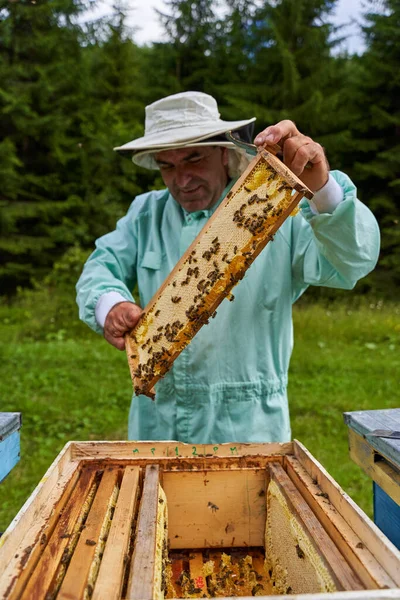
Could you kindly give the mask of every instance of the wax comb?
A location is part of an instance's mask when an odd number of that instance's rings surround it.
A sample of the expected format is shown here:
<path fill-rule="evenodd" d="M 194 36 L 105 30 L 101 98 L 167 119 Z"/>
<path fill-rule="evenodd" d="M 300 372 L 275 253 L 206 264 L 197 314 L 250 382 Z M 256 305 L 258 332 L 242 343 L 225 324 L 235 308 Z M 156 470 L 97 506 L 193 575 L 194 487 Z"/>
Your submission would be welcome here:
<path fill-rule="evenodd" d="M 304 196 L 311 200 L 313 193 L 273 154 L 261 149 L 235 184 L 149 303 L 135 328 L 125 336 L 128 360 L 136 396 L 142 394 L 154 398 L 154 385 L 170 368 L 177 357 L 203 325 L 207 323 L 223 299 L 230 296 L 232 288 L 242 279 L 246 271 L 288 216 L 297 209 L 298 203 Z"/>

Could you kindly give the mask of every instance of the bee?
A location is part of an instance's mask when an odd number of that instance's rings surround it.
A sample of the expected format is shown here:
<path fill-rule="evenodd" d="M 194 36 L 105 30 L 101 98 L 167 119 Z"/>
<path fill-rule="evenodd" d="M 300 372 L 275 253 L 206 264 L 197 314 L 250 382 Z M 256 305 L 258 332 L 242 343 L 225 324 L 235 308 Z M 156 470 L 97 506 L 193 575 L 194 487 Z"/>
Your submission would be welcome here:
<path fill-rule="evenodd" d="M 227 252 L 226 254 L 224 254 L 223 258 L 222 256 L 222 261 L 225 261 L 228 256 Z"/>
<path fill-rule="evenodd" d="M 248 205 L 251 205 L 259 199 L 258 195 L 257 194 L 253 194 L 249 200 L 248 201 Z"/>
<path fill-rule="evenodd" d="M 160 314 L 160 310 L 157 310 L 155 314 L 156 317 Z"/>
<path fill-rule="evenodd" d="M 302 550 L 298 544 L 296 546 L 296 551 L 299 558 L 302 559 L 305 557 L 304 551 Z"/>
<path fill-rule="evenodd" d="M 244 190 L 249 193 L 252 191 L 251 189 L 246 186 L 244 186 Z"/>
<path fill-rule="evenodd" d="M 171 297 L 171 301 L 176 304 L 177 302 L 178 304 L 181 300 L 181 297 L 177 296 L 173 296 L 175 297 Z"/>
<path fill-rule="evenodd" d="M 176 281 L 175 281 L 172 283 L 173 287 L 176 287 Z"/>
<path fill-rule="evenodd" d="M 163 327 L 164 326 L 161 326 L 157 328 L 158 333 L 159 332 L 162 331 Z"/>
<path fill-rule="evenodd" d="M 232 294 L 231 293 L 228 297 L 228 300 L 231 302 L 233 302 L 235 298 L 236 297 Z"/>
<path fill-rule="evenodd" d="M 208 505 L 208 509 L 209 507 L 213 513 L 216 513 L 217 510 L 219 510 L 219 507 L 213 503 L 209 501 L 207 507 Z"/>
<path fill-rule="evenodd" d="M 129 358 L 133 359 L 137 358 L 137 355 L 133 354 L 129 356 L 131 357 Z"/>
<path fill-rule="evenodd" d="M 236 254 L 238 249 L 238 248 L 236 245 L 234 248 L 234 254 Z"/>
<path fill-rule="evenodd" d="M 218 237 L 216 237 L 212 242 L 212 244 L 217 244 L 218 242 Z"/>

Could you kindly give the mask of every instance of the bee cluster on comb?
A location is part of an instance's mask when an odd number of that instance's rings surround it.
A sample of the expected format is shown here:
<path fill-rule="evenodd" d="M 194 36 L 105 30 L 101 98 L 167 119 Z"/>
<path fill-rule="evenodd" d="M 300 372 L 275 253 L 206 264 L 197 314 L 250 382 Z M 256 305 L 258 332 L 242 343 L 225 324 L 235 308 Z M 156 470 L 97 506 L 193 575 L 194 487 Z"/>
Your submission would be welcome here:
<path fill-rule="evenodd" d="M 217 307 L 224 298 L 234 299 L 231 290 L 240 281 L 251 264 L 287 217 L 294 211 L 303 196 L 312 198 L 312 193 L 281 161 L 263 149 L 253 160 L 223 201 L 147 306 L 138 324 L 126 337 L 126 346 L 131 374 L 136 395 L 143 394 L 154 398 L 153 386 L 169 369 L 175 359 L 188 344 L 200 328 L 215 316 Z"/>

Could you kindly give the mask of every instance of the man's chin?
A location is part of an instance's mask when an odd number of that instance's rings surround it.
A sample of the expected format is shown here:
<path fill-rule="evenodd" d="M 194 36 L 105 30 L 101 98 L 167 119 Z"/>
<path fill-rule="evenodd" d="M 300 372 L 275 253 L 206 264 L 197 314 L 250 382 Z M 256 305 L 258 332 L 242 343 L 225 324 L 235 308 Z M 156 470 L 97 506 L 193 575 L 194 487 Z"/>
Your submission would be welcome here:
<path fill-rule="evenodd" d="M 193 212 L 207 209 L 211 203 L 211 199 L 203 193 L 195 193 L 191 194 L 187 193 L 185 194 L 179 194 L 178 201 L 183 208 L 189 212 Z"/>

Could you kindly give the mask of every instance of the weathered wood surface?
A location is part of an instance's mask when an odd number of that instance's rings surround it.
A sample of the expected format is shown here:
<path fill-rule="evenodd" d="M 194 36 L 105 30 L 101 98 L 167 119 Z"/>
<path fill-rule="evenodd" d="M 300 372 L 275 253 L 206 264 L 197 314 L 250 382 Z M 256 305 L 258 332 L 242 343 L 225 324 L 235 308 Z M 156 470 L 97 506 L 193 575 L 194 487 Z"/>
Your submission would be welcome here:
<path fill-rule="evenodd" d="M 322 492 L 328 494 L 330 502 L 341 515 L 366 547 L 371 551 L 378 562 L 385 570 L 398 587 L 400 587 L 400 553 L 397 549 L 356 504 L 340 487 L 327 472 L 324 468 L 297 439 L 294 443 L 294 452 L 295 456 L 311 477 L 316 481 Z"/>
<path fill-rule="evenodd" d="M 394 465 L 376 452 L 368 440 L 351 429 L 349 429 L 348 434 L 350 458 L 400 506 L 400 470 L 396 469 Z"/>
<path fill-rule="evenodd" d="M 158 465 L 149 465 L 146 469 L 142 496 L 140 504 L 137 527 L 134 545 L 134 550 L 126 598 L 129 600 L 153 600 L 155 593 L 154 589 L 156 548 L 156 544 L 158 500 L 158 493 L 160 481 L 160 477 Z"/>
<path fill-rule="evenodd" d="M 71 461 L 70 452 L 70 444 L 67 444 L 47 471 L 39 484 L 0 539 L 0 598 L 9 596 L 16 585 L 21 585 L 32 570 L 42 550 L 39 542 L 42 535 L 50 536 L 56 524 L 62 509 L 67 499 L 66 489 L 69 485 L 72 491 L 78 476 L 79 463 Z"/>
<path fill-rule="evenodd" d="M 231 290 L 243 277 L 249 267 L 285 220 L 294 211 L 304 194 L 312 199 L 312 193 L 279 159 L 262 149 L 232 188 L 146 307 L 138 323 L 132 331 L 125 336 L 128 361 L 136 395 L 143 394 L 154 397 L 153 385 L 169 370 L 173 362 L 202 326 L 206 324 L 224 298 L 230 295 Z"/>
<path fill-rule="evenodd" d="M 10 413 L 4 413 L 0 412 L 0 442 L 12 433 L 20 429 L 22 421 L 21 418 L 21 413 L 16 412 Z"/>
<path fill-rule="evenodd" d="M 89 582 L 89 576 L 95 555 L 102 541 L 101 536 L 102 530 L 105 523 L 109 518 L 110 506 L 110 499 L 117 484 L 118 473 L 118 469 L 107 469 L 103 474 L 100 484 L 93 501 L 83 530 L 80 536 L 57 597 L 58 600 L 82 599 Z"/>
<path fill-rule="evenodd" d="M 152 458 L 156 461 L 161 458 L 175 459 L 190 458 L 205 458 L 212 464 L 213 460 L 225 457 L 238 458 L 248 456 L 281 456 L 287 454 L 293 454 L 293 443 L 265 443 L 261 444 L 245 443 L 199 444 L 194 445 L 173 441 L 150 442 L 146 441 L 135 442 L 117 441 L 81 442 L 70 442 L 73 460 L 85 459 L 86 461 L 107 459 L 124 460 L 138 460 Z"/>
<path fill-rule="evenodd" d="M 396 438 L 400 438 L 400 409 L 389 409 L 387 410 L 360 411 L 343 414 L 345 421 L 349 428 L 348 433 L 350 457 L 373 481 L 374 499 L 374 520 L 377 525 L 398 548 L 400 548 L 400 439 L 384 437 L 395 431 Z"/>
<path fill-rule="evenodd" d="M 171 549 L 240 547 L 249 546 L 262 546 L 264 541 L 265 515 L 265 471 L 261 469 L 255 470 L 176 472 L 163 472 L 163 487 L 168 499 L 168 509 L 171 535 L 169 540 Z"/>
<path fill-rule="evenodd" d="M 18 462 L 20 458 L 20 437 L 21 417 L 21 413 L 0 413 L 0 482 L 5 478 Z"/>
<path fill-rule="evenodd" d="M 382 566 L 376 559 L 371 551 L 365 545 L 330 501 L 329 494 L 322 491 L 318 484 L 307 472 L 295 457 L 286 456 L 285 461 L 285 467 L 290 478 L 305 499 L 336 545 L 367 589 L 391 587 L 396 587 L 395 583 Z"/>
<path fill-rule="evenodd" d="M 319 593 L 315 594 L 299 594 L 264 596 L 258 597 L 262 600 L 262 598 L 278 598 L 281 600 L 400 600 L 400 590 L 362 590 L 360 591 L 347 591 L 335 592 L 327 594 L 323 594 Z M 241 597 L 241 600 L 254 600 L 254 596 Z M 237 596 L 233 597 L 228 597 L 224 600 L 237 600 Z M 177 597 L 171 600 L 179 600 Z M 213 600 L 217 599 L 209 599 Z"/>
<path fill-rule="evenodd" d="M 388 409 L 365 411 L 357 411 L 344 413 L 344 421 L 349 428 L 361 436 L 365 437 L 372 448 L 378 453 L 385 457 L 396 465 L 400 467 L 400 439 L 392 439 L 384 437 L 379 437 L 379 435 L 372 435 L 376 430 L 391 431 L 400 431 L 400 408 L 395 409 Z"/>
<path fill-rule="evenodd" d="M 280 490 L 283 494 L 294 517 L 298 519 L 320 557 L 322 563 L 328 571 L 336 585 L 337 590 L 359 590 L 364 588 L 360 580 L 348 564 L 318 520 L 308 504 L 303 497 L 298 491 L 287 474 L 280 465 L 270 463 L 269 470 L 271 479 L 278 485 Z"/>
<path fill-rule="evenodd" d="M 139 491 L 139 479 L 140 469 L 137 467 L 126 467 L 123 477 L 117 503 L 100 568 L 96 582 L 92 600 L 116 600 L 120 598 L 121 594 L 121 588 L 123 581 L 123 575 L 128 554 L 132 523 Z"/>
<path fill-rule="evenodd" d="M 66 490 L 66 502 L 65 506 L 61 512 L 61 515 L 49 539 L 42 541 L 46 544 L 43 552 L 24 590 L 24 596 L 28 598 L 45 598 L 53 583 L 63 557 L 68 551 L 74 533 L 74 529 L 84 501 L 93 482 L 96 472 L 86 468 L 80 475 L 78 480 L 71 493 Z"/>

